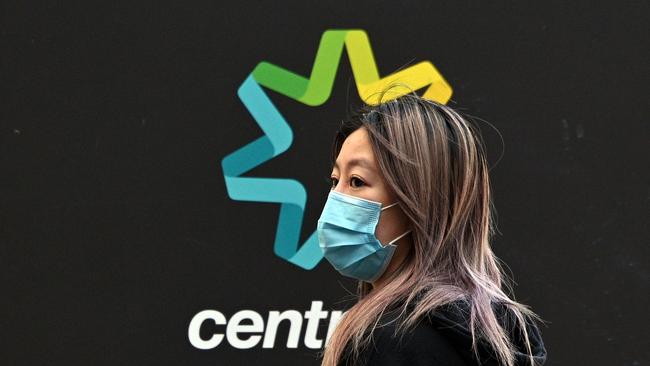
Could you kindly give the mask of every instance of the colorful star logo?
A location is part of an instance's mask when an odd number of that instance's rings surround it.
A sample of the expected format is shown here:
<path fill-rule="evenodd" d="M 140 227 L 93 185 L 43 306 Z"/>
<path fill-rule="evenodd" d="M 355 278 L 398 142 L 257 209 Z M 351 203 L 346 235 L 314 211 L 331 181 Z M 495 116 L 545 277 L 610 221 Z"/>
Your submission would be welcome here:
<path fill-rule="evenodd" d="M 260 62 L 238 89 L 238 96 L 263 131 L 264 135 L 222 158 L 222 168 L 229 197 L 234 200 L 262 202 L 275 202 L 281 205 L 274 246 L 275 255 L 307 270 L 314 268 L 323 257 L 315 231 L 301 246 L 299 242 L 307 195 L 305 188 L 299 181 L 293 179 L 250 177 L 242 176 L 249 171 L 288 150 L 293 140 L 292 128 L 272 103 L 261 86 L 265 87 L 310 106 L 320 106 L 329 99 L 344 46 L 347 52 L 359 95 L 366 104 L 375 105 L 379 103 L 379 93 L 390 86 L 403 85 L 403 89 L 392 87 L 380 102 L 394 99 L 406 93 L 428 86 L 422 97 L 446 104 L 452 94 L 452 89 L 431 62 L 424 61 L 405 69 L 380 78 L 367 34 L 362 29 L 347 30 L 327 30 L 322 34 L 310 77 L 306 78 L 283 68 L 266 62 Z"/>

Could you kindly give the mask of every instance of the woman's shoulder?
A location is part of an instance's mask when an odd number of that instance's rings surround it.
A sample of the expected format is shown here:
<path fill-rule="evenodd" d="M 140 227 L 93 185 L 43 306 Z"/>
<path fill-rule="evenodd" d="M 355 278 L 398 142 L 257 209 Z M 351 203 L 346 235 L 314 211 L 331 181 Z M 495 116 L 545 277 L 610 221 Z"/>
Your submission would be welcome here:
<path fill-rule="evenodd" d="M 415 366 L 424 365 L 466 365 L 466 363 L 445 334 L 439 330 L 435 324 L 429 321 L 429 317 L 423 317 L 412 327 L 403 332 L 397 332 L 399 310 L 384 311 L 372 333 L 371 342 L 361 352 L 361 365 L 397 365 L 411 365 Z"/>
<path fill-rule="evenodd" d="M 397 332 L 398 323 L 405 314 L 401 314 L 401 307 L 393 307 L 383 313 L 372 333 L 372 342 L 360 351 L 360 362 L 354 365 L 468 365 L 479 365 L 489 366 L 498 364 L 491 346 L 478 337 L 476 353 L 472 346 L 473 338 L 469 328 L 470 304 L 461 300 L 443 305 L 425 313 L 413 327 L 404 332 Z M 512 338 L 515 348 L 516 365 L 526 365 L 529 359 L 520 335 L 521 331 L 516 324 L 506 323 L 512 316 L 508 315 L 510 310 L 500 304 L 494 304 L 499 321 L 507 321 L 504 325 Z M 538 328 L 534 322 L 526 323 L 527 332 L 530 338 L 534 361 L 541 366 L 546 361 L 546 350 Z M 340 365 L 353 365 L 346 357 Z M 414 306 L 409 306 L 406 311 L 413 311 Z"/>

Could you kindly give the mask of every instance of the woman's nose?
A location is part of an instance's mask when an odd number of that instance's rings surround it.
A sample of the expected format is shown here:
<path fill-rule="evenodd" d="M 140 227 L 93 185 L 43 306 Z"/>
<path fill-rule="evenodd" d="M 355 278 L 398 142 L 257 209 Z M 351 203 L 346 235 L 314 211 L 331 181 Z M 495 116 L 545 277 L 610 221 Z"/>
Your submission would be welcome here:
<path fill-rule="evenodd" d="M 346 188 L 344 185 L 339 182 L 337 185 L 333 190 L 339 193 L 345 194 L 352 195 Z"/>

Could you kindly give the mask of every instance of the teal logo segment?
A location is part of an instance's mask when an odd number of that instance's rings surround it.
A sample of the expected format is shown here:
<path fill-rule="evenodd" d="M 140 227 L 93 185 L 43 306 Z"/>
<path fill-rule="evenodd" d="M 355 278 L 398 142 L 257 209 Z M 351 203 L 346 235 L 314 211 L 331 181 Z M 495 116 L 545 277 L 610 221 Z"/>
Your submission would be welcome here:
<path fill-rule="evenodd" d="M 238 96 L 263 131 L 265 135 L 251 142 L 223 158 L 222 166 L 228 194 L 232 200 L 281 203 L 280 211 L 274 246 L 275 254 L 291 263 L 308 270 L 314 268 L 323 257 L 315 230 L 301 247 L 299 243 L 300 235 L 307 197 L 306 190 L 301 183 L 293 179 L 246 177 L 241 176 L 259 165 L 281 154 L 289 148 L 293 140 L 293 133 L 289 125 L 254 78 L 250 74 L 238 90 Z"/>

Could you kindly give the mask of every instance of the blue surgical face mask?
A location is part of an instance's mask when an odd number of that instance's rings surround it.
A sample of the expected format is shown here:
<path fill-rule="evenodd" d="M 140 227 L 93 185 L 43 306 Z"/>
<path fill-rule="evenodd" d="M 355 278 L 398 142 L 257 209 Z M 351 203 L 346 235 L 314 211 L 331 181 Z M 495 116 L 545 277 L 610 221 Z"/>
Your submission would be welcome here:
<path fill-rule="evenodd" d="M 397 247 L 393 243 L 412 231 L 409 230 L 394 239 L 384 247 L 375 236 L 375 231 L 381 211 L 399 204 L 399 201 L 381 208 L 381 203 L 344 194 L 331 190 L 319 220 L 317 228 L 319 243 L 324 256 L 337 271 L 345 276 L 369 282 L 373 282 L 381 276 L 386 269 Z"/>

